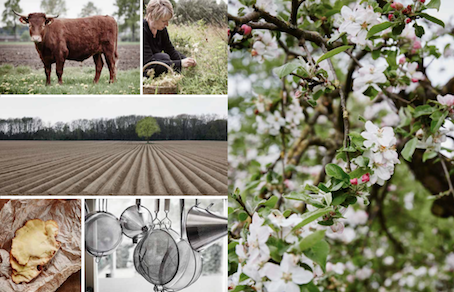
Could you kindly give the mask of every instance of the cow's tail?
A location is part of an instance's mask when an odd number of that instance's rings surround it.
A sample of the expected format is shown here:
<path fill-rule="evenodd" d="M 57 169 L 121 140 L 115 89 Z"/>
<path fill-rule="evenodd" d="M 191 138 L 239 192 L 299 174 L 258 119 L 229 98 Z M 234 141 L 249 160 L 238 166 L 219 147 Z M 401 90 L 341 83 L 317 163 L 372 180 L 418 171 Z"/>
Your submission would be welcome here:
<path fill-rule="evenodd" d="M 115 61 L 115 66 L 117 69 L 117 66 L 119 59 L 117 47 L 118 47 L 118 26 L 117 24 L 116 38 L 114 55 Z"/>

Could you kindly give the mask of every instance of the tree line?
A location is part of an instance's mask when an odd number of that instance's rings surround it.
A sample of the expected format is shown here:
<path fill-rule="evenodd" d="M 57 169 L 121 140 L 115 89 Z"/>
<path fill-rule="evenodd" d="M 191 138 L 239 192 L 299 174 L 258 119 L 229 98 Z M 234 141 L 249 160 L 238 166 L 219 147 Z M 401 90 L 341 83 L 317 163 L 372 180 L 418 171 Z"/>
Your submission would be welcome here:
<path fill-rule="evenodd" d="M 78 119 L 71 122 L 58 122 L 52 125 L 47 124 L 40 118 L 27 117 L 19 118 L 0 119 L 0 140 L 116 140 L 139 141 L 146 140 L 146 138 L 140 138 L 136 132 L 136 126 L 138 122 L 147 116 L 129 115 L 114 118 L 86 119 Z M 177 116 L 167 117 L 154 117 L 159 126 L 161 131 L 153 135 L 149 140 L 214 140 L 227 141 L 227 120 L 214 114 L 192 115 L 182 114 Z"/>

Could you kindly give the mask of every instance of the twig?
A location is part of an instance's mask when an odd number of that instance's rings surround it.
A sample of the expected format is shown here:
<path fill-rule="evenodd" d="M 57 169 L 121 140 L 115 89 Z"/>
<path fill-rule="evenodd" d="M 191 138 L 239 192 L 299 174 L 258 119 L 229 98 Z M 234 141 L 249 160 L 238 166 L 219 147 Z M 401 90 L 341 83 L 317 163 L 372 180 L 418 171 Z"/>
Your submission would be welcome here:
<path fill-rule="evenodd" d="M 454 190 L 450 176 L 447 167 L 443 158 L 444 157 L 439 154 L 438 153 L 444 172 L 449 186 L 449 190 L 452 194 L 454 197 Z"/>
<path fill-rule="evenodd" d="M 347 110 L 346 103 L 346 98 L 342 89 L 342 87 L 339 83 L 339 94 L 341 99 L 342 115 L 343 119 L 344 131 L 343 145 L 344 149 L 347 149 L 349 144 L 349 114 Z M 330 58 L 327 59 L 330 68 L 336 81 L 338 81 L 339 80 L 333 64 Z M 346 153 L 347 165 L 346 169 L 349 173 L 351 171 L 350 160 L 348 152 L 344 152 Z M 322 44 L 321 47 L 324 54 L 328 52 L 324 44 Z"/>
<path fill-rule="evenodd" d="M 247 214 L 248 214 L 248 216 L 252 218 L 252 216 L 248 210 L 247 209 L 244 203 L 243 203 L 241 198 L 237 197 L 235 198 L 236 200 Z"/>

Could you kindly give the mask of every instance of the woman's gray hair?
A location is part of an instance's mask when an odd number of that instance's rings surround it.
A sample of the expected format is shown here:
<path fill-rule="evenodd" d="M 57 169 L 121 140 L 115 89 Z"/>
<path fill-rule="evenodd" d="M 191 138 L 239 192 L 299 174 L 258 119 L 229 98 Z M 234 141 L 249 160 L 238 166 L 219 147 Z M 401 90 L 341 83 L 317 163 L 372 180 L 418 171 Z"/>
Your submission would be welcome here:
<path fill-rule="evenodd" d="M 168 0 L 150 0 L 150 1 L 147 6 L 146 11 L 146 16 L 147 20 L 152 20 L 150 21 L 158 20 L 163 18 L 172 17 L 174 13 L 172 3 Z"/>

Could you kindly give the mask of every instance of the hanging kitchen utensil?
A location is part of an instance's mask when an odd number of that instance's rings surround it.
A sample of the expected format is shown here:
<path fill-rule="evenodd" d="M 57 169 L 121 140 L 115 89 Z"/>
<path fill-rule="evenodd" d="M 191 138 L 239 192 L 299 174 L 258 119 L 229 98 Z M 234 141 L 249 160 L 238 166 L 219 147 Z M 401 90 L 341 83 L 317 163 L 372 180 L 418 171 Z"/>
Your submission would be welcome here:
<path fill-rule="evenodd" d="M 186 232 L 188 240 L 190 244 L 193 249 L 198 251 L 203 248 L 207 246 L 217 240 L 227 235 L 227 227 L 228 219 L 224 217 L 212 213 L 208 210 L 213 204 L 205 209 L 198 207 L 198 205 L 194 206 L 190 209 L 186 218 Z"/>
<path fill-rule="evenodd" d="M 120 222 L 115 216 L 107 211 L 107 199 L 102 199 L 101 204 L 100 211 L 88 214 L 85 219 L 85 246 L 88 253 L 97 258 L 97 260 L 102 257 L 110 254 L 114 252 L 121 242 L 122 238 L 122 230 Z"/>
<path fill-rule="evenodd" d="M 153 218 L 149 210 L 145 207 L 141 205 L 141 200 L 137 198 L 136 204 L 125 209 L 120 217 L 120 220 L 123 233 L 128 237 L 133 239 L 133 243 L 137 243 L 139 239 L 143 237 L 152 227 L 153 223 L 152 224 Z"/>
<path fill-rule="evenodd" d="M 193 251 L 189 243 L 183 238 L 184 230 L 184 201 L 183 198 L 180 202 L 180 240 L 177 244 L 180 256 L 180 260 L 177 272 L 174 278 L 168 283 L 163 287 L 168 291 L 178 291 L 187 287 L 192 283 L 194 279 L 197 275 L 199 270 L 201 271 L 201 264 L 196 257 L 197 256 L 195 251 Z"/>
<path fill-rule="evenodd" d="M 179 263 L 179 253 L 177 243 L 178 238 L 177 235 L 168 232 L 171 226 L 171 222 L 168 216 L 169 205 L 167 201 L 165 205 L 166 213 L 166 217 L 161 221 L 159 225 L 155 225 L 155 228 L 148 232 L 138 244 L 135 249 L 134 254 L 134 264 L 138 272 L 148 281 L 156 286 L 160 286 L 159 289 L 173 279 L 177 271 Z M 155 213 L 159 214 L 159 199 L 156 199 Z"/>

